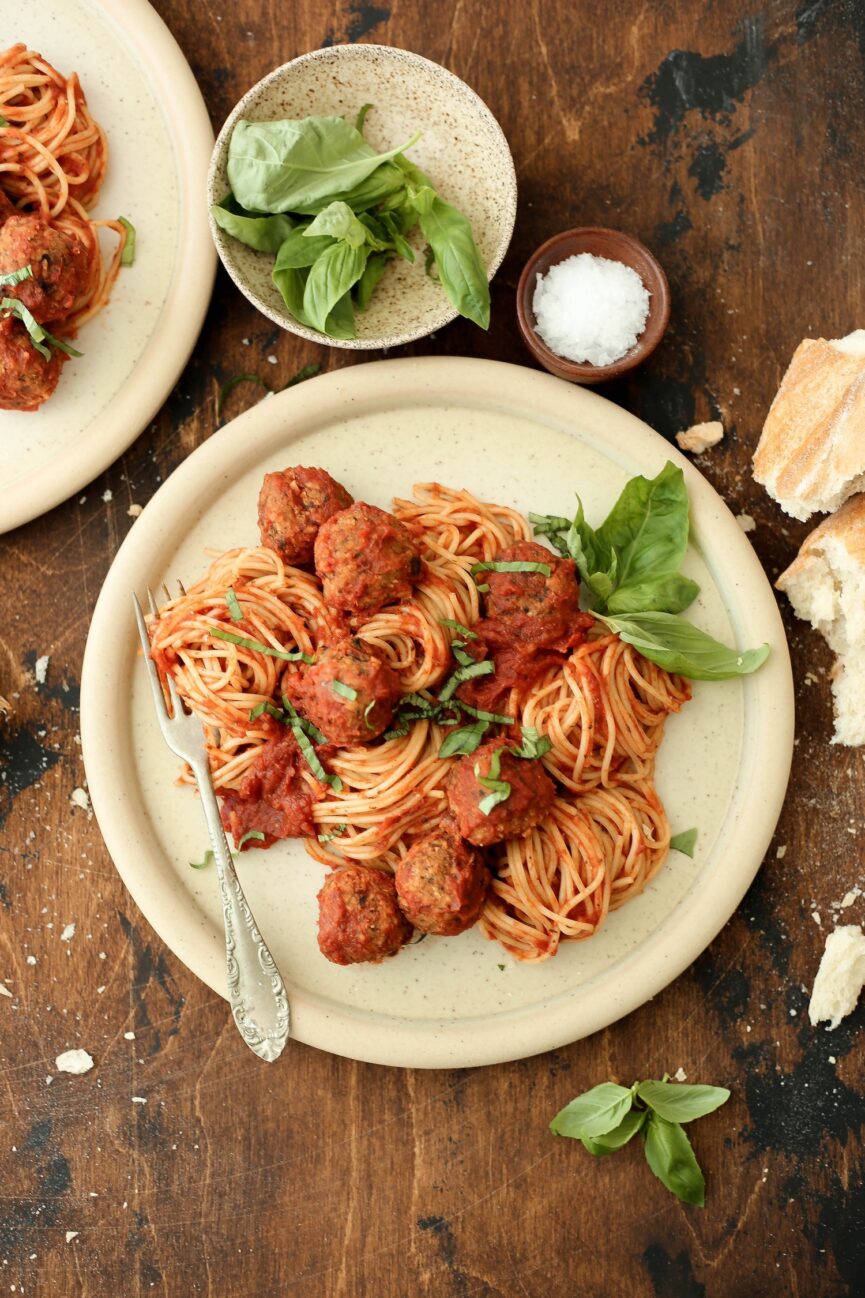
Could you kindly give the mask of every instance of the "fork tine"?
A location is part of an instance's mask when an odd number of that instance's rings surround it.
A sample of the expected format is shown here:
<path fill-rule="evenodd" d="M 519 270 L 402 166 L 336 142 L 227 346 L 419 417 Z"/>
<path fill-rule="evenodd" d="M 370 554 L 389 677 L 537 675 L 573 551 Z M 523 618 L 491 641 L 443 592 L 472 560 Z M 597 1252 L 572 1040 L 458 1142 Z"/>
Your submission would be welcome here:
<path fill-rule="evenodd" d="M 185 715 L 185 710 L 173 677 L 170 674 L 166 676 L 167 687 L 172 707 L 172 717 L 176 718 Z"/>
<path fill-rule="evenodd" d="M 167 718 L 167 711 L 157 668 L 151 657 L 151 645 L 142 609 L 137 595 L 133 593 L 133 599 L 136 621 L 155 705 L 160 724 Z"/>
<path fill-rule="evenodd" d="M 158 618 L 158 609 L 151 589 L 148 586 L 147 591 L 148 605 L 150 614 L 155 618 Z"/>

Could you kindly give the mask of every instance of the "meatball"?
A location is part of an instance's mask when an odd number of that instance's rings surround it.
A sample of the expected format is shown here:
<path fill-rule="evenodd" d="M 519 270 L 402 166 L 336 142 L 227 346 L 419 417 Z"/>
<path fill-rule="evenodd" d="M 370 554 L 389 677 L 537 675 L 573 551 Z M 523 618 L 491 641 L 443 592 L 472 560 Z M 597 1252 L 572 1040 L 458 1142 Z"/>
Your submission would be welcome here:
<path fill-rule="evenodd" d="M 90 251 L 81 240 L 53 227 L 40 216 L 17 214 L 8 218 L 0 227 L 0 273 L 8 273 L 29 265 L 32 271 L 31 277 L 14 286 L 4 287 L 3 294 L 19 299 L 40 323 L 60 321 L 68 315 L 88 284 L 92 265 Z"/>
<path fill-rule="evenodd" d="M 422 932 L 453 937 L 471 927 L 480 915 L 489 885 L 490 875 L 479 850 L 460 837 L 455 824 L 447 818 L 438 829 L 417 841 L 397 867 L 395 879 L 400 908 L 415 928 Z"/>
<path fill-rule="evenodd" d="M 518 758 L 507 750 L 509 740 L 501 738 L 483 744 L 474 753 L 459 760 L 448 778 L 446 789 L 449 804 L 461 835 L 477 846 L 487 846 L 510 838 L 523 836 L 544 818 L 554 801 L 555 791 L 553 783 L 538 761 Z M 494 791 L 479 781 L 492 775 L 494 779 L 510 785 L 509 796 L 485 812 L 481 808 L 481 803 Z M 495 754 L 500 752 L 497 775 Z"/>
<path fill-rule="evenodd" d="M 377 869 L 358 864 L 352 864 L 329 875 L 318 894 L 319 909 L 318 940 L 320 950 L 328 960 L 341 965 L 366 962 L 378 963 L 388 956 L 396 954 L 412 935 L 412 927 L 399 908 L 393 877 Z"/>
<path fill-rule="evenodd" d="M 551 569 L 549 578 L 540 572 L 490 572 L 483 575 L 489 586 L 486 602 L 487 616 L 492 619 L 531 619 L 532 638 L 537 645 L 552 643 L 564 636 L 581 616 L 579 606 L 579 588 L 574 560 L 557 558 L 545 547 L 530 541 L 521 541 L 503 549 L 496 557 L 496 561 L 519 561 L 546 564 Z"/>
<path fill-rule="evenodd" d="M 345 745 L 367 742 L 378 737 L 390 724 L 395 703 L 400 693 L 400 679 L 377 649 L 356 638 L 345 637 L 319 648 L 315 663 L 304 672 L 286 672 L 282 682 L 285 693 L 304 715 L 318 727 L 332 744 Z"/>
<path fill-rule="evenodd" d="M 336 514 L 321 527 L 315 543 L 315 568 L 323 583 L 325 599 L 338 610 L 359 613 L 372 613 L 387 605 L 411 598 L 412 583 L 420 574 L 420 561 L 410 534 L 406 527 L 387 512 L 362 502 L 358 502 Z"/>
<path fill-rule="evenodd" d="M 33 412 L 51 396 L 57 385 L 65 355 L 53 348 L 47 361 L 33 346 L 23 325 L 12 317 L 0 319 L 0 409 Z"/>
<path fill-rule="evenodd" d="M 304 564 L 312 562 L 316 537 L 322 524 L 334 514 L 353 504 L 353 498 L 345 488 L 331 477 L 325 470 L 298 466 L 266 474 L 259 494 L 258 517 L 262 544 L 278 554 L 288 564 Z"/>

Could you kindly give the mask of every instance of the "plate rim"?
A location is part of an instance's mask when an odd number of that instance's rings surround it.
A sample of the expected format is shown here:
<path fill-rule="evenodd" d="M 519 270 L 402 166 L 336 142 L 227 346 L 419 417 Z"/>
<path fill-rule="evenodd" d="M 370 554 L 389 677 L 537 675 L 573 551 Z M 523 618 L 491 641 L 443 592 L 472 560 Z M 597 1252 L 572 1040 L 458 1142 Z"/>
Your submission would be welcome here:
<path fill-rule="evenodd" d="M 185 919 L 165 879 L 149 880 L 129 854 L 131 812 L 115 795 L 119 756 L 129 744 L 119 711 L 100 717 L 98 693 L 118 666 L 135 658 L 132 616 L 120 631 L 118 617 L 151 564 L 150 519 L 162 521 L 186 497 L 187 485 L 228 475 L 232 462 L 242 460 L 244 447 L 269 437 L 295 413 L 320 423 L 341 413 L 359 414 L 366 403 L 403 397 L 416 401 L 462 401 L 481 406 L 510 399 L 519 410 L 538 411 L 584 428 L 595 420 L 615 428 L 598 435 L 609 451 L 641 462 L 645 472 L 668 458 L 684 469 L 695 533 L 718 527 L 724 569 L 735 571 L 740 600 L 729 612 L 755 644 L 767 639 L 774 650 L 762 672 L 743 679 L 745 728 L 736 792 L 761 782 L 759 805 L 752 797 L 750 817 L 726 818 L 722 830 L 734 868 L 697 881 L 652 934 L 624 956 L 617 970 L 629 970 L 628 986 L 611 987 L 590 1006 L 560 994 L 539 1013 L 536 1006 L 483 1019 L 453 1021 L 408 1019 L 334 1005 L 305 992 L 291 992 L 294 1039 L 355 1059 L 404 1067 L 463 1067 L 504 1062 L 561 1046 L 607 1026 L 658 994 L 701 954 L 733 914 L 762 863 L 783 805 L 793 751 L 793 678 L 783 623 L 766 574 L 728 506 L 691 462 L 639 419 L 597 394 L 517 364 L 463 357 L 427 357 L 379 361 L 338 369 L 262 402 L 222 428 L 189 456 L 159 489 L 117 552 L 96 605 L 84 655 L 81 701 L 82 751 L 92 803 L 110 855 L 135 902 L 168 947 L 218 994 L 225 996 L 222 946 L 203 939 L 192 909 Z M 520 1032 L 502 1029 L 523 1016 Z"/>
<path fill-rule="evenodd" d="M 191 67 L 172 33 L 148 0 L 86 0 L 94 15 L 126 44 L 141 67 L 161 109 L 174 156 L 180 212 L 177 248 L 168 292 L 152 334 L 129 376 L 103 409 L 61 451 L 14 482 L 14 490 L 0 497 L 0 534 L 34 520 L 68 499 L 116 461 L 154 418 L 177 381 L 198 339 L 211 300 L 217 259 L 208 231 L 207 216 L 201 193 L 214 138 L 206 105 Z"/>

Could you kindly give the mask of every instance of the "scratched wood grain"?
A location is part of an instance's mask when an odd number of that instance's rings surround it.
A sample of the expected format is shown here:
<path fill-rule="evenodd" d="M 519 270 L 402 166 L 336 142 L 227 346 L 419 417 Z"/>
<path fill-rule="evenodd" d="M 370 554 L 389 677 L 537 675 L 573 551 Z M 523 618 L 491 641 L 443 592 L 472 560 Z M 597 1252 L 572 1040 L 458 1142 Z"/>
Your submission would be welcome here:
<path fill-rule="evenodd" d="M 278 385 L 311 360 L 330 368 L 354 361 L 269 329 L 219 273 L 213 305 L 191 362 L 159 416 L 118 463 L 73 500 L 0 541 L 0 690 L 14 705 L 0 732 L 0 977 L 13 995 L 0 999 L 0 1292 L 90 1298 L 149 1295 L 283 1298 L 744 1298 L 780 1294 L 816 1298 L 865 1293 L 865 1187 L 862 1162 L 863 1010 L 829 1035 L 807 1025 L 807 995 L 835 902 L 863 875 L 864 754 L 832 747 L 828 652 L 785 611 L 797 680 L 798 744 L 791 793 L 763 870 L 738 913 L 695 966 L 649 1005 L 595 1037 L 532 1060 L 477 1071 L 411 1072 L 364 1066 L 295 1045 L 277 1068 L 261 1067 L 236 1037 L 223 1005 L 160 943 L 123 889 L 88 811 L 69 800 L 84 781 L 78 734 L 78 683 L 88 619 L 109 563 L 141 503 L 215 427 L 217 391 L 230 374 L 255 370 Z M 839 336 L 862 323 L 865 17 L 857 0 L 563 3 L 317 3 L 312 0 L 156 0 L 158 8 L 192 63 L 217 128 L 241 93 L 271 67 L 322 43 L 368 40 L 407 46 L 447 65 L 477 89 L 501 121 L 516 158 L 521 203 L 512 249 L 493 287 L 493 327 L 487 337 L 461 321 L 409 351 L 478 355 L 523 362 L 512 301 L 521 263 L 538 242 L 567 225 L 601 223 L 632 230 L 663 258 L 674 294 L 671 331 L 648 367 L 608 393 L 668 436 L 697 419 L 722 418 L 727 438 L 698 464 L 734 509 L 756 520 L 752 540 L 771 577 L 787 563 L 807 529 L 784 518 L 750 478 L 749 459 L 779 377 L 801 335 Z M 624 1082 L 681 1068 L 693 1079 L 731 1086 L 732 1101 L 693 1130 L 709 1185 L 706 1210 L 682 1208 L 654 1181 L 637 1148 L 600 1161 L 547 1133 L 548 1118 L 574 1094 L 606 1077 Z M 76 1045 L 91 1051 L 97 1067 L 81 1078 L 56 1073 L 54 1055 Z M 256 392 L 237 387 L 225 414 L 237 414 Z M 50 653 L 46 682 L 35 684 L 34 663 Z M 862 899 L 843 918 L 865 920 Z"/>

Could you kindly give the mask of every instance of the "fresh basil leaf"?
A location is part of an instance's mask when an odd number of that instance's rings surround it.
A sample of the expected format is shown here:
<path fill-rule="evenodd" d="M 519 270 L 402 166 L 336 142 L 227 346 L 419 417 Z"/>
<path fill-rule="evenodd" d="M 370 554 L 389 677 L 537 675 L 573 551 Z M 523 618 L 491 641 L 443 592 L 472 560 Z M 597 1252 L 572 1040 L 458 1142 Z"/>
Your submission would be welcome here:
<path fill-rule="evenodd" d="M 561 516 L 541 515 L 530 512 L 527 517 L 533 526 L 534 535 L 549 535 L 569 530 L 572 520 Z"/>
<path fill-rule="evenodd" d="M 377 285 L 381 279 L 392 257 L 391 253 L 372 253 L 368 259 L 362 275 L 356 284 L 353 291 L 357 307 L 362 311 L 367 309 L 373 293 Z"/>
<path fill-rule="evenodd" d="M 303 306 L 304 292 L 309 273 L 307 269 L 285 267 L 278 270 L 274 269 L 272 279 L 282 296 L 288 310 L 298 322 L 309 328 L 315 328 L 305 314 Z M 324 332 L 331 338 L 350 339 L 356 336 L 353 309 L 350 294 L 346 293 L 335 306 L 327 320 Z"/>
<path fill-rule="evenodd" d="M 702 1207 L 705 1202 L 705 1181 L 686 1133 L 679 1124 L 666 1121 L 655 1112 L 651 1112 L 644 1127 L 646 1159 L 653 1173 L 682 1201 Z"/>
<path fill-rule="evenodd" d="M 492 724 L 503 725 L 513 725 L 515 721 L 514 717 L 509 716 L 476 709 L 461 700 L 453 700 L 461 711 L 478 720 L 486 721 Z"/>
<path fill-rule="evenodd" d="M 237 845 L 238 851 L 242 849 L 245 844 L 250 841 L 265 841 L 265 834 L 258 830 L 252 829 L 243 834 Z"/>
<path fill-rule="evenodd" d="M 247 246 L 259 251 L 276 253 L 284 241 L 291 233 L 294 227 L 294 223 L 291 218 L 283 214 L 252 216 L 242 211 L 236 211 L 237 204 L 229 205 L 230 195 L 222 203 L 211 206 L 211 213 L 217 226 L 229 235 Z"/>
<path fill-rule="evenodd" d="M 385 234 L 398 254 L 405 260 L 411 263 L 415 262 L 415 253 L 411 246 L 404 237 L 396 217 L 391 213 L 383 211 L 380 215 L 380 223 L 384 228 Z"/>
<path fill-rule="evenodd" d="M 135 260 L 137 231 L 134 226 L 127 218 L 120 216 L 117 221 L 125 228 L 126 236 L 120 260 L 120 264 L 127 267 L 133 265 Z"/>
<path fill-rule="evenodd" d="M 679 568 L 687 549 L 689 526 L 688 499 L 682 470 L 668 461 L 653 480 L 638 475 L 629 480 L 606 519 L 596 533 L 597 543 L 617 555 L 617 584 L 625 587 L 661 573 L 675 572 Z"/>
<path fill-rule="evenodd" d="M 538 759 L 546 754 L 552 748 L 552 743 L 548 736 L 542 735 L 535 727 L 522 726 L 522 741 L 519 747 L 508 749 L 515 757 L 528 760 Z"/>
<path fill-rule="evenodd" d="M 390 201 L 403 189 L 404 181 L 401 172 L 389 161 L 380 166 L 362 182 L 348 190 L 331 194 L 313 202 L 301 204 L 294 210 L 303 215 L 316 215 L 333 201 L 345 202 L 355 212 L 360 214 L 381 203 Z"/>
<path fill-rule="evenodd" d="M 273 272 L 289 269 L 303 269 L 311 267 L 322 254 L 334 245 L 334 237 L 324 234 L 310 237 L 307 232 L 311 227 L 312 223 L 297 226 L 288 233 L 278 248 Z"/>
<path fill-rule="evenodd" d="M 244 616 L 233 587 L 229 587 L 226 592 L 226 601 L 231 620 L 237 622 L 242 621 Z"/>
<path fill-rule="evenodd" d="M 188 865 L 194 869 L 199 870 L 207 868 L 213 863 L 215 856 L 212 849 L 207 849 L 201 862 L 196 862 L 188 861 Z"/>
<path fill-rule="evenodd" d="M 321 211 L 303 231 L 303 238 L 308 239 L 325 236 L 344 241 L 354 248 L 360 248 L 369 242 L 369 229 L 354 213 L 350 206 L 341 201 L 334 201 Z"/>
<path fill-rule="evenodd" d="M 600 539 L 586 520 L 581 499 L 577 495 L 577 511 L 565 538 L 569 553 L 575 561 L 581 577 L 595 596 L 604 602 L 612 590 L 617 576 L 617 556 L 606 543 Z"/>
<path fill-rule="evenodd" d="M 313 328 L 326 332 L 327 319 L 342 298 L 348 295 L 352 287 L 361 278 L 370 250 L 364 246 L 355 246 L 341 241 L 334 244 L 318 258 L 310 270 L 304 290 L 303 309 Z"/>
<path fill-rule="evenodd" d="M 448 627 L 458 632 L 461 637 L 465 640 L 473 640 L 478 638 L 477 633 L 455 620 L 447 618 L 439 619 L 440 624 Z"/>
<path fill-rule="evenodd" d="M 729 1099 L 730 1092 L 727 1088 L 704 1085 L 694 1085 L 652 1080 L 640 1083 L 637 1088 L 638 1097 L 663 1119 L 673 1123 L 685 1123 L 715 1111 Z"/>
<path fill-rule="evenodd" d="M 435 254 L 431 245 L 427 244 L 424 249 L 424 269 L 427 276 L 435 282 L 439 282 L 439 277 L 435 259 Z"/>
<path fill-rule="evenodd" d="M 51 359 L 50 347 L 47 343 L 47 331 L 40 325 L 27 307 L 17 299 L 3 296 L 0 300 L 0 309 L 18 318 L 23 324 L 28 334 L 30 343 L 39 354 L 46 360 Z"/>
<path fill-rule="evenodd" d="M 437 756 L 442 759 L 454 756 L 465 756 L 474 752 L 480 745 L 489 727 L 489 723 L 485 721 L 478 721 L 473 725 L 454 730 L 444 739 Z"/>
<path fill-rule="evenodd" d="M 356 116 L 355 123 L 355 128 L 358 133 L 363 134 L 364 127 L 367 114 L 374 106 L 370 103 L 364 103 L 359 110 Z"/>
<path fill-rule="evenodd" d="M 332 830 L 317 834 L 317 839 L 321 844 L 325 844 L 340 836 L 347 830 L 347 823 L 337 824 Z"/>
<path fill-rule="evenodd" d="M 66 341 L 54 335 L 44 326 L 42 326 L 44 337 L 46 341 L 69 357 L 80 358 L 83 354 Z"/>
<path fill-rule="evenodd" d="M 489 816 L 494 808 L 508 799 L 513 789 L 509 782 L 481 776 L 478 783 L 491 790 L 478 804 L 479 811 L 485 816 Z"/>
<path fill-rule="evenodd" d="M 442 688 L 439 694 L 439 701 L 443 703 L 451 699 L 459 685 L 465 681 L 481 676 L 493 674 L 496 666 L 492 660 L 484 660 L 465 666 L 458 667 Z"/>
<path fill-rule="evenodd" d="M 356 337 L 356 329 L 353 302 L 350 290 L 337 301 L 327 319 L 324 332 L 330 338 L 351 339 Z"/>
<path fill-rule="evenodd" d="M 478 251 L 468 219 L 454 207 L 433 193 L 432 200 L 418 208 L 422 233 L 433 251 L 440 282 L 448 299 L 458 312 L 484 329 L 488 329 L 490 317 L 490 294 L 487 273 Z"/>
<path fill-rule="evenodd" d="M 633 1101 L 633 1091 L 612 1083 L 602 1083 L 577 1097 L 558 1113 L 550 1124 L 550 1129 L 554 1134 L 574 1138 L 587 1138 L 596 1139 L 617 1128 L 631 1108 Z"/>
<path fill-rule="evenodd" d="M 32 277 L 32 267 L 28 264 L 17 269 L 0 275 L 0 286 L 13 287 L 23 282 Z"/>
<path fill-rule="evenodd" d="M 749 674 L 757 670 L 770 654 L 769 646 L 740 651 L 726 647 L 684 619 L 662 612 L 645 612 L 628 615 L 608 616 L 596 614 L 604 624 L 651 661 L 671 672 L 677 673 L 691 679 L 722 680 Z"/>
<path fill-rule="evenodd" d="M 418 132 L 406 143 L 379 155 L 371 148 L 357 129 L 339 116 L 263 122 L 238 121 L 232 133 L 227 164 L 228 179 L 236 199 L 245 209 L 272 213 L 301 212 L 309 204 L 340 197 L 362 183 L 384 163 L 412 145 L 420 137 Z"/>
<path fill-rule="evenodd" d="M 492 560 L 479 562 L 471 566 L 470 571 L 472 575 L 485 571 L 490 571 L 502 573 L 539 573 L 546 578 L 550 577 L 552 570 L 550 565 L 546 563 L 520 560 L 506 561 Z"/>
<path fill-rule="evenodd" d="M 275 648 L 260 641 L 232 633 L 220 627 L 209 627 L 211 636 L 268 656 L 274 657 L 286 661 L 302 661 L 310 665 L 314 662 L 314 658 L 299 650 L 291 651 Z"/>
<path fill-rule="evenodd" d="M 617 586 L 606 598 L 606 611 L 612 614 L 651 611 L 659 611 L 673 614 L 681 612 L 692 604 L 700 589 L 697 583 L 674 572 L 668 572 L 631 583 Z"/>
<path fill-rule="evenodd" d="M 581 1137 L 582 1143 L 588 1152 L 596 1156 L 603 1156 L 614 1152 L 626 1145 L 642 1127 L 647 1117 L 647 1112 L 643 1109 L 633 1108 L 626 1112 L 618 1126 L 602 1135 L 593 1138 L 585 1136 Z"/>
<path fill-rule="evenodd" d="M 354 687 L 347 685 L 341 681 L 335 679 L 330 682 L 330 687 L 333 692 L 345 699 L 349 701 L 355 701 L 357 698 L 357 691 Z"/>
<path fill-rule="evenodd" d="M 689 857 L 693 858 L 695 845 L 698 835 L 698 831 L 695 827 L 672 837 L 670 841 L 670 849 L 675 850 Z"/>

